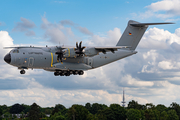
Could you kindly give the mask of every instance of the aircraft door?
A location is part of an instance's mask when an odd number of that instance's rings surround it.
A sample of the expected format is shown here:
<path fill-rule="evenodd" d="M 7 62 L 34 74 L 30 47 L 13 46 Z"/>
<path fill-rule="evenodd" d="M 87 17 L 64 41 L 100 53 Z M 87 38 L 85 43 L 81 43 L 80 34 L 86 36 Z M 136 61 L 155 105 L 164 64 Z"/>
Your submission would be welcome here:
<path fill-rule="evenodd" d="M 92 58 L 88 58 L 88 65 L 92 67 L 93 65 L 93 59 Z"/>
<path fill-rule="evenodd" d="M 33 67 L 34 62 L 34 58 L 32 57 L 30 57 L 29 60 L 28 67 Z"/>

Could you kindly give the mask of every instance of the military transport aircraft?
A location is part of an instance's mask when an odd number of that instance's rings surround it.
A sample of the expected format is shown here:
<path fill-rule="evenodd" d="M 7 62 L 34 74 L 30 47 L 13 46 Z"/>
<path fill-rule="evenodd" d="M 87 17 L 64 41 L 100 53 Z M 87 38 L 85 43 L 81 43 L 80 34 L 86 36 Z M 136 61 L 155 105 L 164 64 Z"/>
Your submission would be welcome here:
<path fill-rule="evenodd" d="M 45 69 L 43 70 L 54 72 L 55 77 L 56 76 L 70 76 L 71 74 L 76 75 L 83 75 L 84 71 L 96 68 L 110 63 L 137 53 L 135 50 L 138 44 L 149 25 L 168 24 L 174 24 L 169 22 L 163 23 L 141 23 L 131 20 L 130 20 L 125 30 L 120 39 L 115 46 L 92 47 L 85 46 L 87 47 L 82 46 L 82 42 L 78 43 L 76 43 L 76 47 L 57 46 L 49 47 L 48 46 L 44 47 L 33 47 L 35 46 L 25 47 L 20 46 L 18 47 L 4 47 L 7 48 L 13 48 L 4 58 L 5 62 L 20 69 L 20 74 L 25 74 L 25 69 Z"/>

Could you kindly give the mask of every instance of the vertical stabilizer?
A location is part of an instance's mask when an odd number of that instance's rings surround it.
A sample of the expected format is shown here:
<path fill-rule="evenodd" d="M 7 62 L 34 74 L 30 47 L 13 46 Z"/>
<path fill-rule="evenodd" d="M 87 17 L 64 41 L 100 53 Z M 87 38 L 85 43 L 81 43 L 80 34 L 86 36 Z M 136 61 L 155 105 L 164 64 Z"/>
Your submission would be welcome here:
<path fill-rule="evenodd" d="M 130 48 L 130 50 L 135 50 L 137 46 L 143 35 L 148 27 L 148 25 L 154 25 L 169 24 L 175 24 L 170 22 L 158 23 L 140 23 L 136 21 L 130 20 L 129 20 L 128 24 L 124 32 L 121 37 L 116 46 L 129 46 Z"/>
<path fill-rule="evenodd" d="M 121 37 L 116 46 L 130 46 L 131 51 L 132 50 L 135 50 L 138 44 L 142 37 L 148 26 L 149 25 L 139 26 L 134 26 L 130 24 L 138 24 L 140 23 L 132 20 L 131 19 L 128 23 L 128 24 L 124 32 Z"/>

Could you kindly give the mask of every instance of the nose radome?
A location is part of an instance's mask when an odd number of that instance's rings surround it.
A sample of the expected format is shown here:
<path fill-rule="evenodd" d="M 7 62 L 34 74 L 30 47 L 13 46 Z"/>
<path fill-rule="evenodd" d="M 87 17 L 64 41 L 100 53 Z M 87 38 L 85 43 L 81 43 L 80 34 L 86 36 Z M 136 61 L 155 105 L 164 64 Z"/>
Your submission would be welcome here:
<path fill-rule="evenodd" d="M 11 60 L 11 55 L 9 53 L 5 55 L 7 56 L 4 57 L 4 61 L 9 64 L 10 64 Z"/>

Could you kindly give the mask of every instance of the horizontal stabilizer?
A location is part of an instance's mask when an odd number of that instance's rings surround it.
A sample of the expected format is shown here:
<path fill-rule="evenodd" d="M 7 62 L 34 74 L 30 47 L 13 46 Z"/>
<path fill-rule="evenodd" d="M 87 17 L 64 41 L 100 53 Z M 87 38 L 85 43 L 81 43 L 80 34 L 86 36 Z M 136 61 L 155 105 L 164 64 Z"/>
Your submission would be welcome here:
<path fill-rule="evenodd" d="M 143 27 L 147 25 L 156 25 L 169 24 L 174 24 L 176 23 L 169 22 L 166 22 L 162 23 L 135 23 L 129 24 L 135 27 Z"/>

